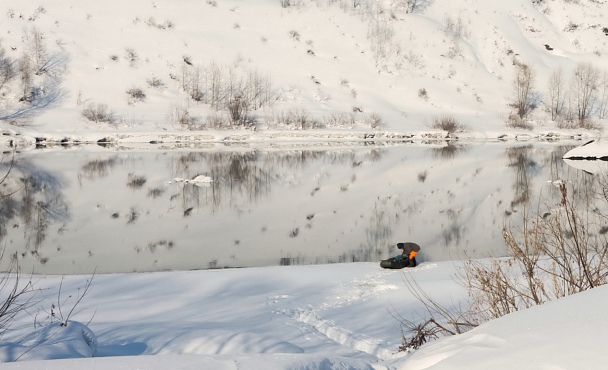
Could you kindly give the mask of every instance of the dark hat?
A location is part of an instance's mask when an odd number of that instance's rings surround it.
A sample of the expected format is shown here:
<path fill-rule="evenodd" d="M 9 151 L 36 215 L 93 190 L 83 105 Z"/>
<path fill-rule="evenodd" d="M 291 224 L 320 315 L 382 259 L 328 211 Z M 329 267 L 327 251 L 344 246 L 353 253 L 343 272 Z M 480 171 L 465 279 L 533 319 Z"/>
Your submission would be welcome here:
<path fill-rule="evenodd" d="M 403 249 L 404 247 L 404 243 L 398 243 L 397 246 L 398 249 Z"/>

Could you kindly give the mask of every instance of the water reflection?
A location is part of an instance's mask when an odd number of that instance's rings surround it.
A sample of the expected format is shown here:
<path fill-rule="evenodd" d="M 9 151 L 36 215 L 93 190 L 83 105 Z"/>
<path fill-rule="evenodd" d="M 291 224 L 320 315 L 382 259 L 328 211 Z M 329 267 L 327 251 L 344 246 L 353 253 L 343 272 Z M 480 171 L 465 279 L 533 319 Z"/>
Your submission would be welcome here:
<path fill-rule="evenodd" d="M 60 176 L 35 165 L 26 159 L 10 162 L 5 160 L 0 167 L 0 171 L 6 173 L 0 194 L 0 241 L 7 236 L 9 229 L 19 229 L 23 236 L 23 247 L 20 252 L 23 256 L 29 254 L 42 264 L 46 263 L 47 258 L 41 256 L 39 250 L 47 237 L 50 225 L 61 225 L 69 220 L 70 214 L 62 189 L 64 185 Z"/>
<path fill-rule="evenodd" d="M 397 253 L 395 243 L 412 239 L 422 245 L 421 260 L 446 260 L 462 255 L 479 256 L 504 251 L 501 229 L 505 221 L 515 222 L 514 215 L 534 202 L 543 191 L 549 198 L 559 196 L 551 182 L 558 179 L 578 179 L 582 184 L 576 191 L 589 194 L 598 181 L 564 164 L 560 157 L 574 145 L 498 143 L 460 144 L 433 143 L 347 146 L 330 148 L 219 147 L 192 151 L 118 151 L 77 147 L 61 151 L 47 150 L 20 154 L 0 189 L 0 240 L 10 254 L 17 257 L 22 269 L 42 273 L 77 273 L 237 267 L 368 261 L 376 261 Z M 7 173 L 11 164 L 5 156 L 0 168 L 1 173 Z"/>

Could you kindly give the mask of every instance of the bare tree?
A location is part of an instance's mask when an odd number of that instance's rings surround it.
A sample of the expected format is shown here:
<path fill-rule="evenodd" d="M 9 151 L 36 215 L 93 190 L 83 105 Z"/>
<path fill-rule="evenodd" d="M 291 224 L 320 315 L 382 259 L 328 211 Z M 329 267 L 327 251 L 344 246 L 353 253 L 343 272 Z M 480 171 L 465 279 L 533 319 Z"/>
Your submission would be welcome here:
<path fill-rule="evenodd" d="M 551 116 L 552 120 L 555 120 L 561 115 L 564 108 L 564 100 L 565 90 L 563 73 L 561 69 L 553 71 L 550 77 L 548 87 Z"/>
<path fill-rule="evenodd" d="M 16 72 L 14 66 L 14 61 L 9 57 L 5 55 L 5 49 L 0 46 L 0 90 L 16 76 Z"/>
<path fill-rule="evenodd" d="M 595 91 L 597 90 L 601 72 L 590 63 L 582 63 L 577 66 L 572 79 L 570 92 L 576 105 L 576 117 L 580 125 L 584 124 L 593 114 L 595 110 L 595 105 L 596 101 L 595 96 Z"/>
<path fill-rule="evenodd" d="M 204 94 L 202 90 L 202 67 L 198 65 L 193 68 L 190 78 L 190 95 L 193 100 L 199 102 L 203 100 L 203 96 Z"/>
<path fill-rule="evenodd" d="M 536 74 L 532 66 L 522 63 L 518 63 L 516 66 L 516 74 L 513 81 L 515 92 L 515 100 L 511 105 L 517 110 L 517 115 L 520 119 L 524 120 L 534 107 L 534 86 Z"/>
<path fill-rule="evenodd" d="M 599 100 L 598 115 L 600 119 L 608 118 L 608 72 L 604 71 L 601 82 L 599 90 Z"/>
<path fill-rule="evenodd" d="M 28 55 L 23 55 L 19 61 L 19 70 L 21 82 L 20 86 L 22 86 L 20 90 L 22 95 L 19 101 L 30 101 L 32 92 L 33 84 L 33 79 L 32 72 L 31 63 L 30 59 Z"/>
<path fill-rule="evenodd" d="M 49 59 L 47 50 L 45 44 L 43 35 L 37 28 L 33 27 L 30 29 L 24 29 L 24 40 L 26 43 L 27 51 L 32 63 L 32 67 L 36 76 L 46 72 L 46 67 L 48 63 Z"/>

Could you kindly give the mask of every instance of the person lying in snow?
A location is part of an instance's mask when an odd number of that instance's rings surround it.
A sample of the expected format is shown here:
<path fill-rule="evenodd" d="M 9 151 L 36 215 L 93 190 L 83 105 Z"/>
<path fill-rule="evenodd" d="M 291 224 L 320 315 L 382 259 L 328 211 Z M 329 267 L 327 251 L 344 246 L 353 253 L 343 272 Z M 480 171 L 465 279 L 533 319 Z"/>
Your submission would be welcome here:
<path fill-rule="evenodd" d="M 386 260 L 381 261 L 380 266 L 384 268 L 396 269 L 400 269 L 406 267 L 415 267 L 417 264 L 415 257 L 420 250 L 420 246 L 418 244 L 410 242 L 404 243 L 398 243 L 397 248 L 402 250 L 402 254 Z"/>

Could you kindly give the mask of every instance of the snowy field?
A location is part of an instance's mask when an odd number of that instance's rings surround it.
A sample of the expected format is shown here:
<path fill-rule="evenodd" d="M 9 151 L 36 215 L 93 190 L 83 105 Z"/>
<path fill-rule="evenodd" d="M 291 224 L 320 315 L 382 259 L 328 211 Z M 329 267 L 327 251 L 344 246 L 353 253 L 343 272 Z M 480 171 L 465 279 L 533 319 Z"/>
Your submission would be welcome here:
<path fill-rule="evenodd" d="M 414 319 L 420 312 L 420 305 L 406 288 L 404 278 L 414 278 L 427 291 L 447 306 L 466 300 L 466 293 L 450 279 L 457 267 L 451 262 L 422 264 L 411 270 L 383 270 L 375 263 L 360 263 L 314 266 L 300 266 L 135 274 L 99 275 L 94 277 L 92 287 L 75 311 L 74 320 L 65 327 L 52 326 L 34 332 L 31 316 L 25 315 L 13 325 L 14 330 L 3 337 L 0 353 L 5 361 L 24 354 L 20 362 L 1 364 L 3 369 L 201 369 L 495 369 L 599 369 L 604 367 L 608 317 L 603 309 L 608 303 L 608 289 L 603 287 L 519 312 L 485 324 L 465 334 L 431 342 L 409 356 L 396 352 L 400 343 L 400 326 L 395 316 Z M 41 311 L 29 310 L 41 321 L 49 311 L 51 303 L 57 300 L 59 277 L 47 276 L 36 283 L 40 287 L 50 287 L 36 297 L 42 301 Z M 69 276 L 64 279 L 62 297 L 73 294 L 86 285 L 87 276 Z M 74 303 L 73 296 L 62 305 L 64 316 Z M 90 322 L 88 326 L 94 337 L 84 336 L 82 323 Z M 45 343 L 35 347 L 42 337 Z"/>
<path fill-rule="evenodd" d="M 68 0 L 46 4 L 15 0 L 0 0 L 0 145 L 6 150 L 103 141 L 111 143 L 110 150 L 160 144 L 166 148 L 204 145 L 211 142 L 266 143 L 383 140 L 522 140 L 601 139 L 608 114 L 608 44 L 608 4 L 604 0 L 482 1 L 468 0 L 374 1 L 236 0 L 130 1 Z M 402 340 L 398 318 L 418 319 L 422 308 L 403 282 L 411 277 L 436 300 L 449 306 L 467 302 L 467 293 L 452 280 L 460 262 L 426 262 L 408 271 L 384 271 L 375 263 L 364 263 L 126 274 L 97 274 L 81 302 L 77 302 L 92 275 L 33 275 L 37 293 L 32 307 L 17 317 L 0 342 L 1 369 L 322 369 L 598 369 L 606 367 L 608 289 L 602 287 L 490 321 L 465 334 L 437 340 L 410 354 L 396 352 Z M 531 71 L 530 87 L 520 108 L 516 75 Z M 588 147 L 573 155 L 605 157 L 602 145 Z M 447 115 L 458 123 L 452 131 L 433 124 Z M 578 84 L 584 74 L 592 83 Z"/>

